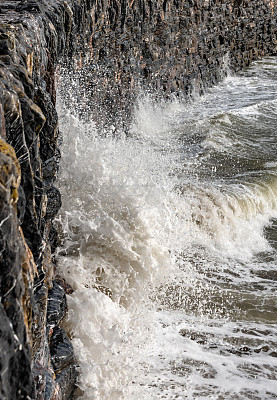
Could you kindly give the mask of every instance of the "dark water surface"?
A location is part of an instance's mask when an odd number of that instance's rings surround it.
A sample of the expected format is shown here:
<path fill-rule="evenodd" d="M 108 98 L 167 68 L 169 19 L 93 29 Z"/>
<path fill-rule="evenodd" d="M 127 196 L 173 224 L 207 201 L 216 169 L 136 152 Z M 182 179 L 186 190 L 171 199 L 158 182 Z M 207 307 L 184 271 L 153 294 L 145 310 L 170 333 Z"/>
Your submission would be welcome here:
<path fill-rule="evenodd" d="M 63 108 L 60 95 L 60 115 L 64 137 L 60 184 L 63 195 L 63 207 L 59 220 L 65 232 L 65 240 L 59 256 L 59 268 L 76 291 L 69 298 L 69 326 L 72 331 L 74 346 L 81 366 L 80 399 L 225 399 L 277 399 L 277 305 L 276 301 L 277 271 L 277 58 L 265 58 L 237 76 L 229 76 L 219 85 L 187 105 L 178 103 L 154 104 L 146 97 L 137 104 L 130 136 L 118 133 L 99 134 L 92 122 L 84 124 Z"/>

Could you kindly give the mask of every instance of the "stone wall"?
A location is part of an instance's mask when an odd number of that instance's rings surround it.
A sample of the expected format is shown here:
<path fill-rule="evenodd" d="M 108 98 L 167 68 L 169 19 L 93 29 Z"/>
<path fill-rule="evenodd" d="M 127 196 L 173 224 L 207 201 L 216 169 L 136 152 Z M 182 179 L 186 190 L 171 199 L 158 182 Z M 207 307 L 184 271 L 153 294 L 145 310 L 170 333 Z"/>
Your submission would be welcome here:
<path fill-rule="evenodd" d="M 66 311 L 66 306 L 64 289 L 54 280 L 55 275 L 52 257 L 56 243 L 56 234 L 51 221 L 58 211 L 61 204 L 60 194 L 54 185 L 58 169 L 59 151 L 57 147 L 58 131 L 58 120 L 55 108 L 55 74 L 58 60 L 71 58 L 73 53 L 78 54 L 79 50 L 87 40 L 86 35 L 91 29 L 91 21 L 88 10 L 93 5 L 88 1 L 64 1 L 60 0 L 22 1 L 10 0 L 0 2 L 0 205 L 0 387 L 0 399 L 56 399 L 67 398 L 73 389 L 76 370 L 72 349 L 64 333 L 57 326 Z M 67 344 L 62 350 L 63 361 L 59 358 L 60 342 Z"/>
<path fill-rule="evenodd" d="M 74 75 L 70 86 L 77 82 L 76 103 L 78 108 L 78 99 L 82 98 L 81 113 L 86 117 L 86 112 L 98 122 L 101 114 L 102 123 L 109 125 L 119 121 L 126 122 L 126 116 L 131 116 L 133 103 L 138 93 L 147 91 L 157 96 L 161 95 L 170 98 L 172 94 L 185 98 L 195 91 L 203 93 L 205 87 L 213 85 L 223 78 L 227 65 L 234 72 L 248 66 L 250 62 L 268 54 L 276 54 L 276 0 L 160 0 L 154 1 L 142 0 L 95 2 L 92 9 L 93 29 L 86 58 L 78 61 L 79 73 Z"/>
<path fill-rule="evenodd" d="M 86 115 L 86 106 L 101 126 L 111 122 L 105 115 L 126 122 L 126 115 L 131 115 L 132 103 L 141 90 L 150 90 L 158 95 L 169 97 L 172 93 L 184 97 L 189 96 L 193 89 L 203 92 L 205 87 L 216 83 L 224 74 L 224 63 L 229 60 L 230 68 L 236 71 L 248 65 L 252 60 L 276 52 L 276 0 L 88 0 L 2 0 L 0 4 L 0 399 L 70 399 L 77 371 L 71 345 L 65 333 L 58 325 L 66 312 L 65 292 L 70 289 L 56 274 L 53 256 L 59 238 L 52 224 L 61 204 L 60 195 L 54 184 L 58 171 L 59 152 L 58 145 L 58 120 L 55 108 L 56 94 L 56 79 L 59 74 L 59 62 L 75 71 L 71 81 L 76 84 L 75 99 L 78 107 L 78 98 L 83 97 L 82 109 Z M 84 104 L 84 93 L 90 97 L 90 104 Z"/>

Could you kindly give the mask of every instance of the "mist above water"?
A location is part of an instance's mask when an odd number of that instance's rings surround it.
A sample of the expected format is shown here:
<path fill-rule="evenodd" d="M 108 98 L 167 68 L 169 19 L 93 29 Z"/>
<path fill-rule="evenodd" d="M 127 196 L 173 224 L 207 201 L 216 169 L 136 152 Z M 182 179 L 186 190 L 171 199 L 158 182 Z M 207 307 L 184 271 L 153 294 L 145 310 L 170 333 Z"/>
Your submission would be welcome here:
<path fill-rule="evenodd" d="M 276 335 L 276 244 L 277 188 L 276 131 L 277 109 L 277 63 L 274 57 L 256 63 L 248 70 L 235 77 L 229 76 L 220 85 L 188 103 L 169 102 L 153 103 L 146 95 L 137 102 L 129 135 L 109 127 L 104 135 L 92 121 L 83 122 L 63 105 L 62 91 L 58 102 L 63 143 L 59 183 L 63 198 L 63 206 L 57 222 L 63 227 L 64 239 L 58 255 L 58 268 L 75 291 L 68 297 L 69 311 L 67 324 L 80 366 L 79 399 L 207 399 L 276 399 L 277 362 Z"/>

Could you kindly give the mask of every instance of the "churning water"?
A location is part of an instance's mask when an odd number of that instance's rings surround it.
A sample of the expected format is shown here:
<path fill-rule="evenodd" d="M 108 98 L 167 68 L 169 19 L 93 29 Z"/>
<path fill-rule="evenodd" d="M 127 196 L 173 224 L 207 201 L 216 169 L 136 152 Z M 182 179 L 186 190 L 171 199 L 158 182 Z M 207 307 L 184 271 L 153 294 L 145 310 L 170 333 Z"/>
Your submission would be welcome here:
<path fill-rule="evenodd" d="M 60 96 L 60 118 L 63 137 L 62 158 L 59 182 L 63 197 L 63 206 L 59 219 L 64 232 L 64 241 L 58 257 L 60 270 L 75 291 L 68 297 L 69 313 L 67 324 L 80 366 L 79 399 L 123 400 L 190 399 L 277 399 L 277 307 L 276 303 L 277 253 L 277 59 L 267 58 L 254 64 L 250 69 L 236 76 L 229 76 L 219 85 L 188 104 L 176 102 L 154 103 L 145 97 L 137 103 L 129 137 L 119 132 L 101 134 L 91 122 L 82 123 L 64 107 Z"/>

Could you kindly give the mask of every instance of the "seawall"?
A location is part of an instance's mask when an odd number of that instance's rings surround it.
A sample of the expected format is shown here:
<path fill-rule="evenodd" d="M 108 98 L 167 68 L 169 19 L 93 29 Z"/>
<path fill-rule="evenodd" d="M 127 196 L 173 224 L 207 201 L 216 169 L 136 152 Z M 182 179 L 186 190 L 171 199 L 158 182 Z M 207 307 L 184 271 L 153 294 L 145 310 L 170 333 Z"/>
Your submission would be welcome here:
<path fill-rule="evenodd" d="M 112 122 L 112 116 L 126 124 L 126 115 L 131 115 L 133 99 L 143 90 L 169 98 L 173 94 L 185 99 L 195 90 L 203 93 L 206 87 L 213 85 L 223 78 L 226 59 L 231 70 L 238 71 L 260 57 L 276 53 L 276 20 L 277 0 L 178 0 L 67 0 L 3 0 L 0 5 L 0 325 L 0 399 L 67 399 L 71 397 L 78 371 L 70 341 L 60 325 L 66 311 L 66 292 L 71 290 L 56 272 L 54 255 L 59 239 L 52 222 L 59 210 L 62 199 L 55 185 L 60 155 L 58 146 L 59 136 L 58 119 L 55 107 L 60 64 L 75 71 L 74 78 L 79 75 L 77 97 L 82 97 L 83 105 L 102 126 Z M 87 95 L 90 99 L 87 105 L 83 103 Z"/>

